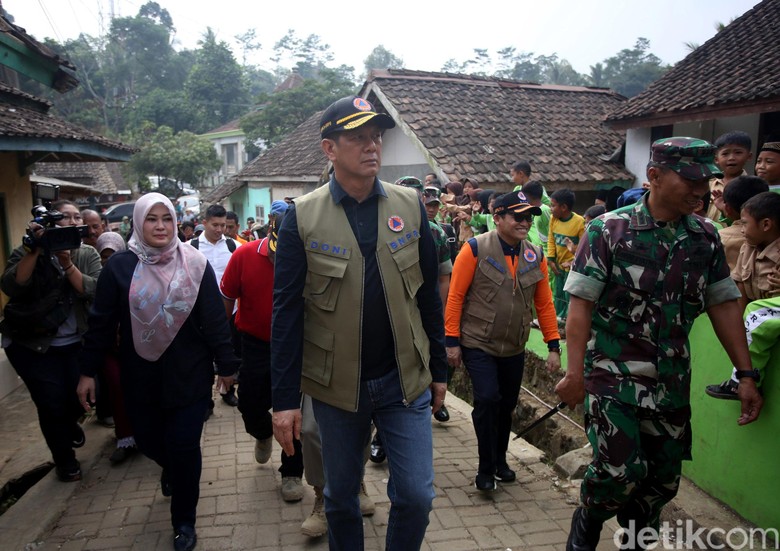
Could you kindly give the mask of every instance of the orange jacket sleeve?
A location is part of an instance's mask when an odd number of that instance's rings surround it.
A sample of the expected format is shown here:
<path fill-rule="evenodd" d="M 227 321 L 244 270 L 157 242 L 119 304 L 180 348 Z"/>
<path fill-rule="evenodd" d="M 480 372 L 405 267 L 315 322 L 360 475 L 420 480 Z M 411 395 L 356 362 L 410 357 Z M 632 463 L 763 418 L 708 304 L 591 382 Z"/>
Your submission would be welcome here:
<path fill-rule="evenodd" d="M 560 340 L 560 335 L 558 331 L 557 315 L 554 307 L 551 289 L 549 283 L 547 262 L 543 256 L 540 267 L 543 277 L 536 285 L 534 296 L 534 303 L 543 337 L 545 344 L 551 340 Z"/>
<path fill-rule="evenodd" d="M 454 262 L 445 312 L 445 337 L 460 337 L 460 331 L 462 310 L 465 297 L 472 283 L 477 264 L 477 259 L 468 243 L 464 243 Z"/>

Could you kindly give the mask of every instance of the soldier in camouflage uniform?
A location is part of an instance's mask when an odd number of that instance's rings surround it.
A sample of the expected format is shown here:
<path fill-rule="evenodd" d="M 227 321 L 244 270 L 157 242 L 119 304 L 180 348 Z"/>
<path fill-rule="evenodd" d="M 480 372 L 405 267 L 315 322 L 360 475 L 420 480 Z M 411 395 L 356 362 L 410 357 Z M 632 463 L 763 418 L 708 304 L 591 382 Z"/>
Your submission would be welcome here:
<path fill-rule="evenodd" d="M 654 142 L 647 170 L 650 192 L 635 204 L 621 208 L 591 222 L 584 237 L 586 243 L 579 248 L 565 290 L 572 295 L 567 323 L 568 369 L 555 391 L 571 408 L 584 400 L 586 429 L 594 456 L 581 485 L 581 505 L 574 513 L 567 551 L 595 550 L 603 522 L 616 515 L 621 526 L 636 533 L 644 527 L 658 529 L 660 511 L 677 493 L 683 459 L 690 459 L 690 346 L 687 336 L 696 317 L 706 310 L 721 342 L 738 370 L 744 372 L 738 389 L 743 408 L 738 423 L 747 424 L 757 419 L 763 402 L 755 384 L 744 333 L 735 329 L 742 323 L 738 303 L 739 292 L 731 279 L 717 232 L 712 224 L 693 213 L 698 200 L 708 191 L 708 179 L 720 172 L 713 163 L 714 149 L 707 141 L 691 138 L 668 138 Z"/>

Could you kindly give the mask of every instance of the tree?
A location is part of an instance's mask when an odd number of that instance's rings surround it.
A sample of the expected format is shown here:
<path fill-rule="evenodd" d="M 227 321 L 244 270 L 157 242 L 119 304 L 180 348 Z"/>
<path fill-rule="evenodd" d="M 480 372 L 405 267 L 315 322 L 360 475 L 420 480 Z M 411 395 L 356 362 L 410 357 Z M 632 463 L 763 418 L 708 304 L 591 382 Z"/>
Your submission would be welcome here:
<path fill-rule="evenodd" d="M 364 61 L 365 75 L 370 74 L 371 70 L 376 69 L 402 68 L 404 64 L 403 60 L 396 56 L 382 45 L 377 45 Z"/>
<path fill-rule="evenodd" d="M 321 37 L 313 34 L 304 39 L 299 38 L 291 28 L 273 47 L 274 53 L 271 60 L 279 66 L 294 67 L 303 78 L 317 78 L 319 71 L 325 68 L 334 59 L 329 45 L 321 43 Z M 283 63 L 284 59 L 288 63 Z"/>
<path fill-rule="evenodd" d="M 604 60 L 604 71 L 605 81 L 610 88 L 627 97 L 633 96 L 641 92 L 652 82 L 660 77 L 669 68 L 662 65 L 661 60 L 656 56 L 649 52 L 650 44 L 646 38 L 639 37 L 633 49 L 624 49 L 614 56 Z"/>
<path fill-rule="evenodd" d="M 245 66 L 243 69 L 244 79 L 246 83 L 248 97 L 255 98 L 272 93 L 277 84 L 277 80 L 273 74 L 265 70 L 252 66 Z"/>
<path fill-rule="evenodd" d="M 597 63 L 594 65 L 590 66 L 590 73 L 588 76 L 588 80 L 590 85 L 596 87 L 606 87 L 605 69 L 603 63 Z"/>
<path fill-rule="evenodd" d="M 111 98 L 106 81 L 106 75 L 103 69 L 105 62 L 101 52 L 103 40 L 82 34 L 76 39 L 72 39 L 62 44 L 47 38 L 44 44 L 61 56 L 70 60 L 76 67 L 80 86 L 66 94 L 53 94 L 52 90 L 44 86 L 38 86 L 30 92 L 52 100 L 55 113 L 71 122 L 103 134 L 114 134 L 112 124 Z"/>
<path fill-rule="evenodd" d="M 486 49 L 480 49 L 474 48 L 474 57 L 461 63 L 453 59 L 448 60 L 441 69 L 446 72 L 465 73 L 486 76 L 492 74 L 490 70 L 492 64 L 492 60 L 490 55 Z"/>
<path fill-rule="evenodd" d="M 198 133 L 205 132 L 208 128 L 202 117 L 202 111 L 192 104 L 184 91 L 173 91 L 157 88 L 139 98 L 129 110 L 127 117 L 127 128 L 141 127 L 146 121 L 152 123 L 156 126 L 170 126 L 174 132 L 188 130 Z"/>
<path fill-rule="evenodd" d="M 198 186 L 204 178 L 218 169 L 221 163 L 213 146 L 209 140 L 187 131 L 175 133 L 172 128 L 165 126 L 157 128 L 152 124 L 146 122 L 130 136 L 134 144 L 140 147 L 140 151 L 131 158 L 129 165 L 138 182 L 148 183 L 148 175 L 156 176 L 160 179 L 165 178 L 175 181 L 180 188 L 183 182 Z"/>
<path fill-rule="evenodd" d="M 559 60 L 556 53 L 549 56 L 545 56 L 541 55 L 536 58 L 536 64 L 540 67 L 541 77 L 541 82 L 549 84 L 572 85 L 582 85 L 586 78 L 576 72 L 567 60 Z"/>
<path fill-rule="evenodd" d="M 261 43 L 257 41 L 256 34 L 256 29 L 248 29 L 245 33 L 233 36 L 239 44 L 242 54 L 242 65 L 247 68 L 247 57 L 249 53 L 261 49 L 262 47 Z"/>
<path fill-rule="evenodd" d="M 351 79 L 345 79 L 339 70 L 322 69 L 318 80 L 312 79 L 305 80 L 302 86 L 270 95 L 260 109 L 241 119 L 240 126 L 246 135 L 246 151 L 252 155 L 259 154 L 261 143 L 271 147 L 316 112 L 323 109 L 337 99 L 355 93 L 355 86 Z"/>
<path fill-rule="evenodd" d="M 249 101 L 241 67 L 224 41 L 218 42 L 212 28 L 208 28 L 200 43 L 200 47 L 196 54 L 196 61 L 185 82 L 185 90 L 190 100 L 196 105 L 207 128 L 218 126 L 238 117 L 249 109 Z"/>
<path fill-rule="evenodd" d="M 181 82 L 170 78 L 172 61 L 175 55 L 171 42 L 172 22 L 167 10 L 161 9 L 154 1 L 141 6 L 138 16 L 117 18 L 112 20 L 106 46 L 108 78 L 118 87 L 116 95 L 126 104 L 134 102 L 138 96 L 158 87 L 173 89 L 181 86 Z"/>

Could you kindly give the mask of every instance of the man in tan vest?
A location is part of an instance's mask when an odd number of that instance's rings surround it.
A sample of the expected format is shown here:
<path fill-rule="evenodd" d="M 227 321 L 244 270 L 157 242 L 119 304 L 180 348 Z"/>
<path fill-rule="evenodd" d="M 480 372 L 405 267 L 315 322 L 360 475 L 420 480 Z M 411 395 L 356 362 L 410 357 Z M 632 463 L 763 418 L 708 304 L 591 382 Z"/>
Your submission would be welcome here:
<path fill-rule="evenodd" d="M 329 184 L 295 199 L 280 228 L 276 258 L 272 344 L 272 381 L 274 434 L 286 453 L 294 454 L 293 439 L 301 437 L 300 393 L 309 394 L 320 432 L 325 479 L 325 508 L 331 550 L 363 549 L 363 526 L 358 497 L 364 461 L 364 450 L 369 441 L 372 420 L 381 431 L 389 464 L 388 496 L 391 503 L 387 527 L 386 550 L 407 551 L 421 548 L 434 496 L 431 415 L 441 407 L 446 393 L 447 370 L 442 319 L 442 307 L 437 287 L 438 263 L 424 208 L 414 191 L 379 181 L 383 133 L 396 125 L 390 116 L 376 112 L 371 102 L 353 95 L 334 102 L 321 118 L 321 147 L 334 168 Z"/>
<path fill-rule="evenodd" d="M 524 367 L 524 348 L 529 334 L 535 305 L 540 327 L 549 350 L 547 368 L 556 371 L 560 368 L 559 336 L 544 252 L 526 240 L 535 216 L 541 215 L 541 208 L 531 205 L 522 192 L 513 191 L 495 199 L 493 214 L 496 229 L 468 240 L 455 260 L 445 316 L 446 351 L 449 364 L 456 369 L 463 361 L 472 381 L 474 406 L 472 417 L 478 442 L 479 464 L 474 486 L 479 490 L 487 493 L 496 489 L 496 480 L 506 483 L 515 482 L 516 476 L 506 459 L 513 412 L 517 404 Z"/>

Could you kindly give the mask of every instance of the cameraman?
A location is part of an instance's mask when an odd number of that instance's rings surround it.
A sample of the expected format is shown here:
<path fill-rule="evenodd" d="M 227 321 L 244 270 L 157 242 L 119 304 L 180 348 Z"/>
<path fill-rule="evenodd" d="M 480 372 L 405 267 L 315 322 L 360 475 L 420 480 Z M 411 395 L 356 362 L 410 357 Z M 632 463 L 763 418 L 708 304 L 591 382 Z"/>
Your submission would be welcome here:
<path fill-rule="evenodd" d="M 84 433 L 78 421 L 83 412 L 76 395 L 79 373 L 76 357 L 81 345 L 81 337 L 87 327 L 86 321 L 89 305 L 94 296 L 97 279 L 101 269 L 100 257 L 93 247 L 86 245 L 70 250 L 47 251 L 41 241 L 45 233 L 59 227 L 82 225 L 82 218 L 77 207 L 69 201 L 60 200 L 53 203 L 51 212 L 44 216 L 43 223 L 52 226 L 47 228 L 34 221 L 29 223 L 28 237 L 24 241 L 24 245 L 14 250 L 0 280 L 0 289 L 10 297 L 0 328 L 2 345 L 11 364 L 25 383 L 36 406 L 42 433 L 52 454 L 58 478 L 63 481 L 81 480 L 81 470 L 73 449 L 83 446 L 85 440 Z"/>

